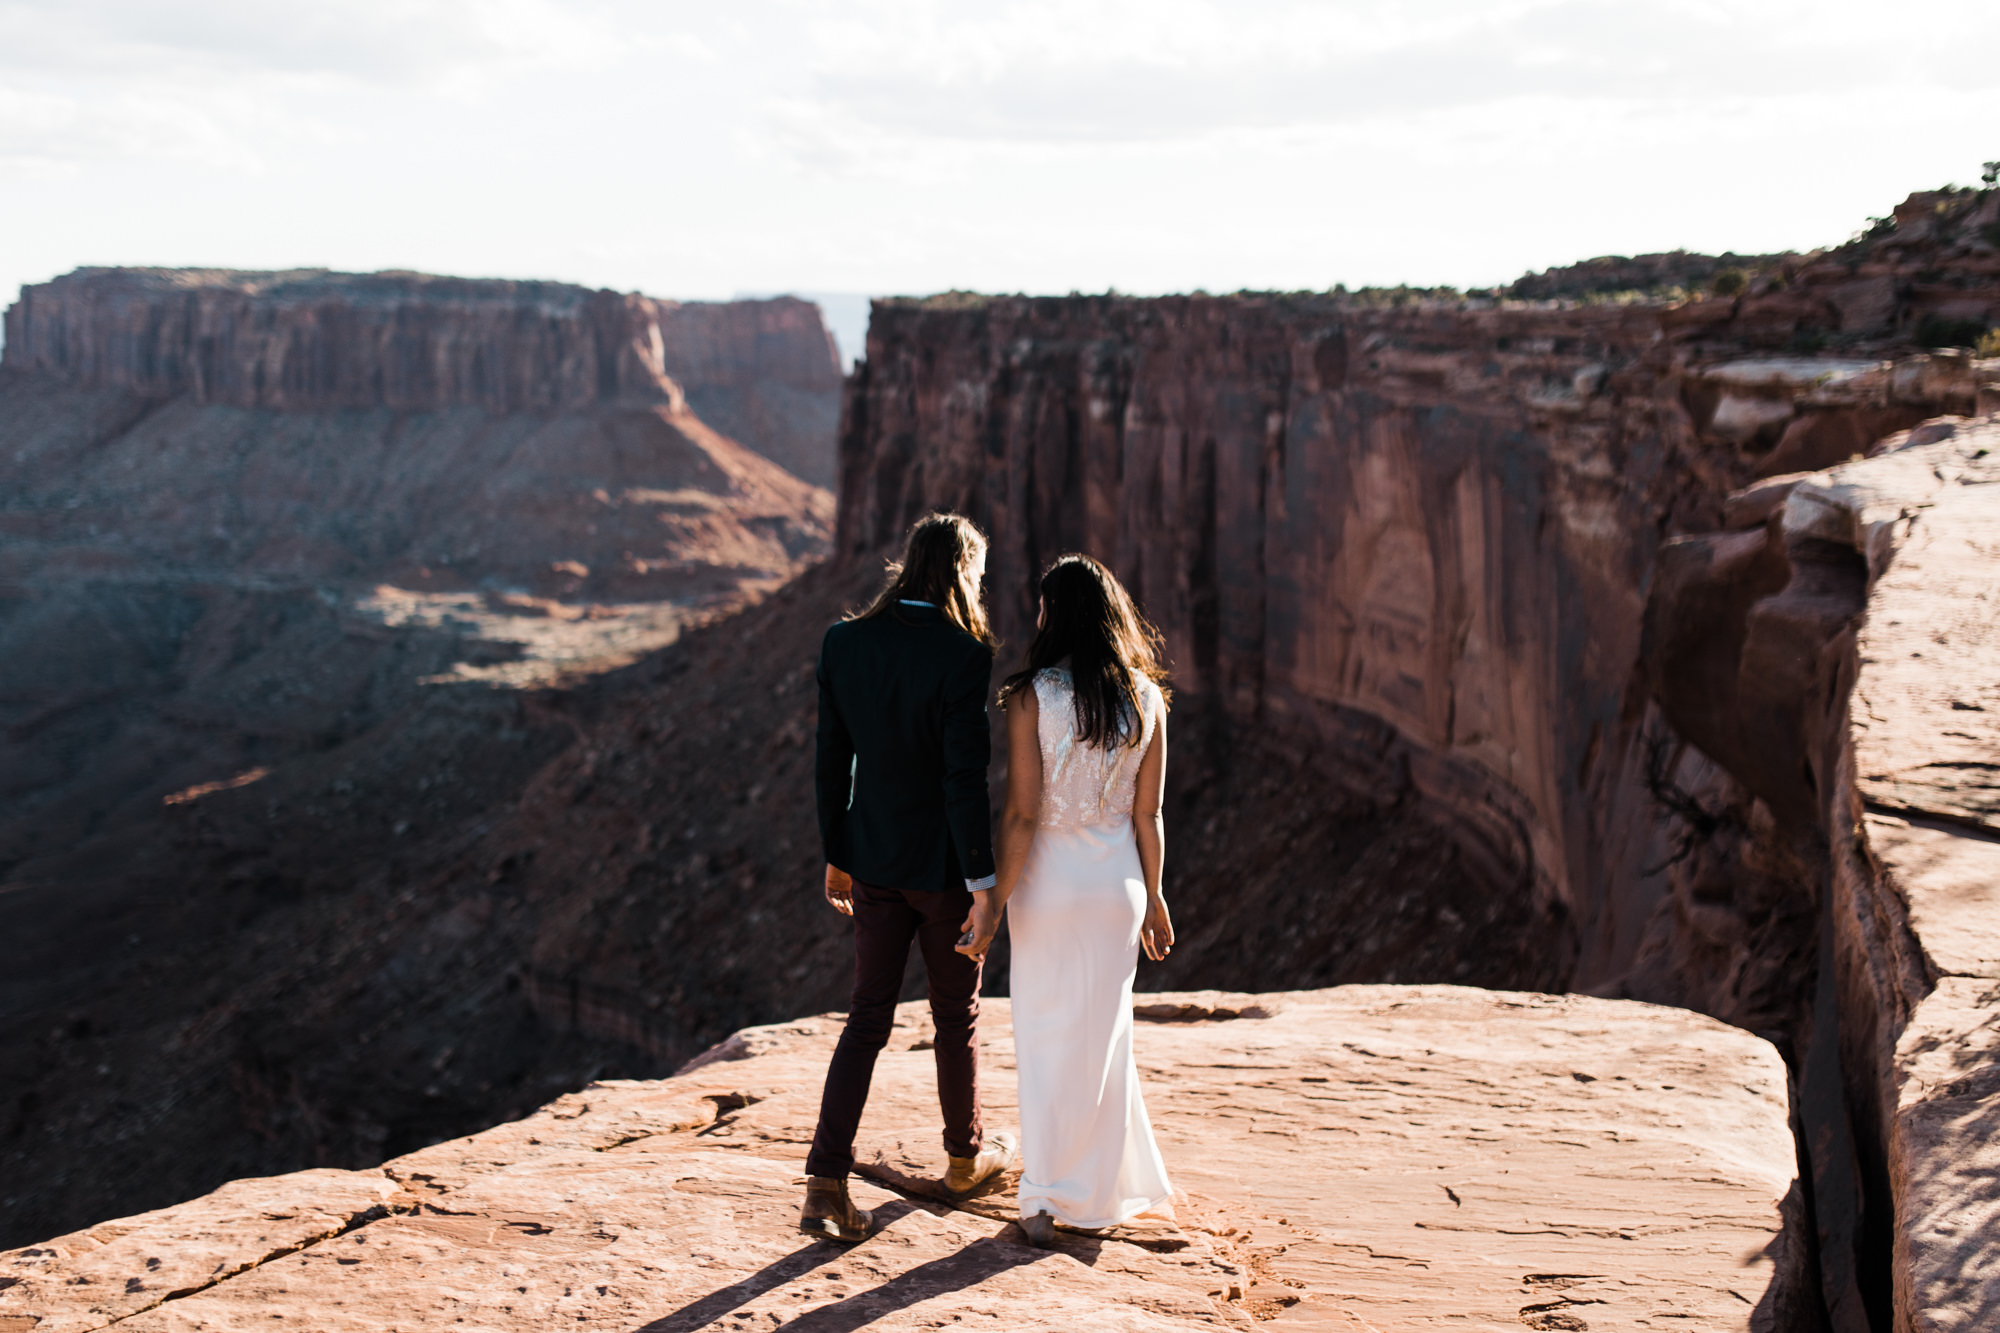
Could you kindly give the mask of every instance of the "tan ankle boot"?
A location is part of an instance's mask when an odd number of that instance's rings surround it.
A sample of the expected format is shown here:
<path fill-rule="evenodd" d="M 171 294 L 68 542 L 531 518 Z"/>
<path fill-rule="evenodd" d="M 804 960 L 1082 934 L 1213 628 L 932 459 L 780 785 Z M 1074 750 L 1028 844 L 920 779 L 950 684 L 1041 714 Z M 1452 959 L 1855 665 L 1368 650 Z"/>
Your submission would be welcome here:
<path fill-rule="evenodd" d="M 981 1151 L 974 1157 L 949 1157 L 944 1183 L 945 1190 L 955 1198 L 963 1198 L 985 1183 L 1014 1165 L 1017 1157 L 1017 1145 L 1013 1135 L 1001 1132 L 990 1136 Z"/>
<path fill-rule="evenodd" d="M 843 1178 L 808 1177 L 806 1197 L 798 1230 L 805 1234 L 848 1243 L 865 1240 L 873 1229 L 872 1213 L 855 1207 L 850 1199 L 847 1180 Z"/>

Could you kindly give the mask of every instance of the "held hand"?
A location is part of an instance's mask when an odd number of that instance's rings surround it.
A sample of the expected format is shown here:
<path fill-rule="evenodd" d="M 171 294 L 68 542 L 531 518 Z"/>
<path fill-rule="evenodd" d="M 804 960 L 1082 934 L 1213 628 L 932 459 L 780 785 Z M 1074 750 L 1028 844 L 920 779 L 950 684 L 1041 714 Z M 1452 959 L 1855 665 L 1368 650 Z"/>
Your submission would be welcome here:
<path fill-rule="evenodd" d="M 1141 932 L 1141 942 L 1148 958 L 1155 962 L 1164 961 L 1170 952 L 1175 939 L 1170 913 L 1163 899 L 1156 894 L 1149 897 Z"/>
<path fill-rule="evenodd" d="M 961 939 L 955 946 L 956 951 L 975 959 L 983 959 L 999 927 L 999 912 L 989 905 L 993 896 L 992 890 L 973 894 L 973 907 L 961 927 Z"/>
<path fill-rule="evenodd" d="M 848 873 L 828 863 L 825 874 L 825 896 L 830 905 L 837 911 L 846 916 L 853 916 L 853 881 Z"/>

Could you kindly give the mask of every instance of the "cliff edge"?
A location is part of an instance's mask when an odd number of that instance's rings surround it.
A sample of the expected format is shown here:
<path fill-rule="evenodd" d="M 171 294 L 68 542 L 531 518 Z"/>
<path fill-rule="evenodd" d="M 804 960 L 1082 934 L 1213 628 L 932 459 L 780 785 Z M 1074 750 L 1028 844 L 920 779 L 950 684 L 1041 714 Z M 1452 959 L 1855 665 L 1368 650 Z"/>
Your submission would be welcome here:
<path fill-rule="evenodd" d="M 2000 578 L 2000 417 L 1937 420 L 1890 440 L 1876 456 L 1818 472 L 1772 478 L 1733 497 L 1724 530 L 1671 542 L 1649 607 L 1649 635 L 1664 708 L 1676 727 L 1757 795 L 1755 807 L 1817 826 L 1830 853 L 1817 893 L 1822 942 L 1812 1028 L 1798 1071 L 1833 1327 L 1921 1333 L 1992 1327 L 2000 1317 L 2000 1203 L 1992 1132 L 2000 1120 L 2000 1042 L 1995 1041 L 2000 944 L 1993 917 L 2000 900 L 2000 636 L 1992 616 Z M 1698 879 L 1713 883 L 1748 852 L 1768 855 L 1773 832 L 1745 827 L 1740 809 L 1684 807 Z M 1698 895 L 1686 905 L 1694 929 L 1714 931 Z"/>
<path fill-rule="evenodd" d="M 48 1332 L 259 1329 L 275 1319 L 333 1331 L 477 1327 L 539 1331 L 570 1323 L 662 1333 L 719 1327 L 1062 1330 L 1491 1328 L 1799 1329 L 1809 1280 L 1782 1062 L 1767 1043 L 1696 1014 L 1626 1002 L 1436 987 L 1347 987 L 1255 996 L 1206 992 L 1139 996 L 1137 1049 L 1151 1114 L 1177 1187 L 1176 1218 L 1063 1237 L 1052 1253 L 1029 1248 L 1011 1222 L 1013 1178 L 956 1208 L 941 1201 L 927 1012 L 906 1004 L 879 1068 L 862 1135 L 860 1199 L 884 1224 L 872 1239 L 848 1249 L 795 1233 L 802 1165 L 838 1015 L 742 1031 L 664 1081 L 594 1083 L 524 1119 L 360 1171 L 316 1171 L 234 1183 L 204 1198 L 0 1255 L 0 1326 Z M 1006 1001 L 984 1016 L 988 1124 L 1015 1123 Z"/>

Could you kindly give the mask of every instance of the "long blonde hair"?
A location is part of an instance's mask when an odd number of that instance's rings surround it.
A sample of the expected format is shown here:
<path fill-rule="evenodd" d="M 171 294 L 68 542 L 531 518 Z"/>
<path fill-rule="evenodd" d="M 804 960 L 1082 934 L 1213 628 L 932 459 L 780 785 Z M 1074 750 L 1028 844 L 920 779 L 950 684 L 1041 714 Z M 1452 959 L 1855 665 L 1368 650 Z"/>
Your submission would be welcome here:
<path fill-rule="evenodd" d="M 848 619 L 868 619 L 893 611 L 902 600 L 924 601 L 937 606 L 953 624 L 992 648 L 996 645 L 972 571 L 987 548 L 987 539 L 970 520 L 956 513 L 932 513 L 919 520 L 909 532 L 902 558 L 887 564 L 884 586 L 865 610 L 849 614 Z"/>

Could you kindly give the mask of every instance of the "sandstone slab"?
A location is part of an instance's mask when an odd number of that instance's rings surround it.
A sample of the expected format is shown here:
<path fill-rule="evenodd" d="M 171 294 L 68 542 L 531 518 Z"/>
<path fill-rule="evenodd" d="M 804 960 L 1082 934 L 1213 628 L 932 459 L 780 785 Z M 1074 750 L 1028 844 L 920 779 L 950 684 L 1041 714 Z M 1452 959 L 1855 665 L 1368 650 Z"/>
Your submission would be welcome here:
<path fill-rule="evenodd" d="M 196 1202 L 105 1223 L 62 1238 L 8 1253 L 0 1279 L 0 1329 L 33 1328 L 49 1333 L 100 1328 L 191 1295 L 369 1221 L 388 1216 L 400 1191 L 395 1181 L 379 1173 L 311 1170 L 283 1176 L 234 1181 Z"/>
<path fill-rule="evenodd" d="M 1907 904 L 1909 923 L 1936 978 L 1932 989 L 1915 1003 L 1894 1041 L 1890 1172 L 1896 1196 L 1896 1303 L 1911 1330 L 1956 1332 L 2000 1325 L 2000 924 L 2000 840 L 1945 825 L 1925 826 L 1892 816 L 1870 815 L 1865 824 L 1869 845 L 1890 888 Z"/>
<path fill-rule="evenodd" d="M 1900 1328 L 1927 1333 L 1966 1333 L 2000 1326 L 2000 979 L 1946 976 L 1916 1008 L 1897 1042 L 1896 1101 L 1891 1178 L 1896 1195 L 1895 1282 Z"/>
<path fill-rule="evenodd" d="M 1851 541 L 1878 571 L 1862 636 L 1853 721 L 1859 789 L 1878 806 L 2000 830 L 2000 669 L 1995 668 L 1992 624 L 2000 608 L 1994 536 L 2000 521 L 2000 425 L 1945 422 L 1918 428 L 1908 445 L 1862 464 L 1826 472 L 1794 491 L 1786 506 L 1787 529 L 1853 528 Z"/>
<path fill-rule="evenodd" d="M 707 1328 L 1249 1329 L 1764 1329 L 1789 1327 L 1805 1275 L 1784 1067 L 1769 1044 L 1709 1018 L 1629 1002 L 1443 987 L 1374 986 L 1256 996 L 1197 993 L 1142 997 L 1138 1049 L 1154 1117 L 1177 1188 L 1176 1216 L 1103 1233 L 1065 1233 L 1052 1253 L 1028 1248 L 1012 1222 L 1012 1178 L 959 1208 L 942 1202 L 928 1020 L 920 1004 L 903 1006 L 863 1127 L 861 1199 L 885 1225 L 851 1250 L 801 1238 L 792 1228 L 823 1069 L 840 1023 L 831 1015 L 741 1032 L 669 1080 L 594 1084 L 522 1120 L 408 1155 L 372 1172 L 313 1172 L 238 1184 L 177 1207 L 0 1256 L 1 1329 L 235 1330 L 297 1323 L 324 1330 L 622 1328 L 656 1333 Z M 989 1123 L 1014 1121 L 1007 1002 L 988 1001 Z"/>
<path fill-rule="evenodd" d="M 2000 1159 L 1992 1144 L 2000 1119 L 2000 820 L 2000 648 L 1993 616 L 2000 561 L 1993 537 L 2000 504 L 2000 420 L 1933 420 L 1887 442 L 1879 455 L 1791 480 L 1771 515 L 1796 570 L 1846 564 L 1865 611 L 1822 667 L 1830 681 L 1852 672 L 1853 692 L 1826 690 L 1818 707 L 1832 722 L 1833 745 L 1820 764 L 1828 793 L 1819 814 L 1831 855 L 1829 992 L 1838 999 L 1838 1035 L 1817 1040 L 1806 1059 L 1804 1117 L 1813 1144 L 1831 1317 L 1837 1329 L 1887 1325 L 1900 1331 L 1985 1329 L 2000 1321 Z M 1827 1105 L 1869 1149 L 1852 1186 L 1839 1186 L 1826 1170 L 1841 1158 Z M 1845 1094 L 1826 1098 L 1828 1071 L 1837 1073 Z M 1879 1210 L 1865 1230 L 1853 1223 L 1858 1212 Z"/>

